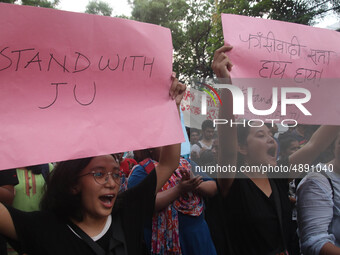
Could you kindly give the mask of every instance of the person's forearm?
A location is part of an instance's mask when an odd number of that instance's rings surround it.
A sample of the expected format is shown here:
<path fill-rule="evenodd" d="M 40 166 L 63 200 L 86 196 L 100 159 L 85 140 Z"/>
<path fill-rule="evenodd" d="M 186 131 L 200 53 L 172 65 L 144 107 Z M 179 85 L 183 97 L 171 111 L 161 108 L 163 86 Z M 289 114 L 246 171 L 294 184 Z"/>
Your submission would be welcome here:
<path fill-rule="evenodd" d="M 10 205 L 13 203 L 15 193 L 14 192 L 14 187 L 10 185 L 0 186 L 0 202 L 5 204 Z"/>
<path fill-rule="evenodd" d="M 12 218 L 9 213 L 6 207 L 1 203 L 0 204 L 0 234 L 5 235 L 3 236 L 8 237 L 15 240 L 17 239 L 17 236 L 15 228 L 13 223 Z"/>
<path fill-rule="evenodd" d="M 333 142 L 337 135 L 340 130 L 340 126 L 321 126 L 312 136 L 310 140 L 300 149 L 291 155 L 289 156 L 289 160 L 290 164 L 310 164 Z"/>
<path fill-rule="evenodd" d="M 226 124 L 222 124 L 218 125 L 219 149 L 219 155 L 223 156 L 218 158 L 220 164 L 227 164 L 231 163 L 235 164 L 237 155 L 237 134 L 236 125 L 230 125 L 230 120 L 235 121 L 233 113 L 233 98 L 231 92 L 227 89 L 223 89 L 221 93 L 222 103 L 223 101 L 223 106 L 220 106 L 219 114 L 219 118 L 229 122 Z"/>
<path fill-rule="evenodd" d="M 319 255 L 340 255 L 340 248 L 331 243 L 330 244 L 329 242 L 325 244 L 321 249 Z"/>
<path fill-rule="evenodd" d="M 170 177 L 177 168 L 179 164 L 180 153 L 181 149 L 181 144 L 175 144 L 162 147 L 159 159 L 159 163 L 156 167 L 157 180 L 157 184 L 155 192 L 161 189 L 164 184 Z M 185 85 L 179 82 L 177 78 L 175 78 L 175 74 L 173 72 L 172 77 L 172 83 L 170 89 L 169 94 L 173 100 L 175 100 L 177 108 L 178 113 L 180 116 L 180 104 L 186 89 Z"/>
<path fill-rule="evenodd" d="M 230 125 L 230 121 L 234 121 L 233 108 L 233 96 L 230 90 L 226 88 L 221 90 L 221 99 L 222 103 L 219 108 L 219 114 L 218 116 L 221 121 L 226 123 L 218 125 L 218 137 L 219 141 L 218 160 L 218 164 L 222 167 L 228 165 L 235 166 L 237 159 L 237 133 L 235 125 Z M 230 74 L 233 65 L 228 57 L 226 53 L 232 50 L 232 46 L 228 45 L 225 45 L 215 51 L 214 55 L 214 59 L 212 64 L 212 68 L 219 80 L 219 83 L 226 84 L 231 84 L 231 78 Z M 234 175 L 230 174 L 229 176 L 224 176 L 218 175 L 218 182 L 222 195 L 226 196 L 227 195 L 232 184 L 234 179 Z"/>
<path fill-rule="evenodd" d="M 168 168 L 172 169 L 171 173 L 169 174 L 169 178 L 175 169 L 176 170 L 179 164 L 181 145 L 182 144 L 174 144 L 172 145 L 164 146 L 161 148 L 161 152 L 160 156 L 159 165 L 167 166 Z"/>
<path fill-rule="evenodd" d="M 163 146 L 161 149 L 160 157 L 159 161 L 159 165 L 160 165 L 173 169 L 173 170 L 169 176 L 170 177 L 174 170 L 177 169 L 179 162 L 180 155 L 181 149 L 181 144 L 172 144 L 174 145 Z M 177 109 L 180 117 L 180 110 L 179 105 L 177 105 Z"/>
<path fill-rule="evenodd" d="M 235 120 L 233 113 L 233 106 L 232 108 L 233 100 L 232 95 L 230 91 L 226 89 L 222 89 L 221 95 L 223 106 L 220 106 L 219 117 L 221 119 L 225 119 L 229 123 L 218 126 L 219 147 L 218 156 L 218 164 L 222 167 L 226 165 L 236 165 L 237 155 L 237 134 L 236 125 L 231 126 L 229 122 L 232 120 Z M 228 176 L 224 176 L 218 175 L 218 181 L 222 194 L 222 195 L 226 196 L 233 182 L 234 175 L 229 172 Z"/>
<path fill-rule="evenodd" d="M 179 164 L 179 163 L 181 144 L 175 144 L 171 145 L 163 146 L 161 149 L 160 157 L 158 166 L 156 168 L 157 176 L 157 180 L 156 193 L 160 190 L 165 183 L 171 176 L 173 173 L 177 168 Z"/>
<path fill-rule="evenodd" d="M 155 207 L 155 211 L 159 211 L 164 209 L 165 208 L 171 203 L 179 197 L 181 193 L 179 188 L 178 185 L 175 186 L 167 190 L 160 192 L 158 192 L 156 196 Z"/>
<path fill-rule="evenodd" d="M 217 191 L 217 186 L 215 181 L 206 181 L 204 182 L 203 182 L 197 187 L 196 192 L 197 192 L 201 195 L 205 197 L 211 197 L 215 195 L 216 195 Z"/>

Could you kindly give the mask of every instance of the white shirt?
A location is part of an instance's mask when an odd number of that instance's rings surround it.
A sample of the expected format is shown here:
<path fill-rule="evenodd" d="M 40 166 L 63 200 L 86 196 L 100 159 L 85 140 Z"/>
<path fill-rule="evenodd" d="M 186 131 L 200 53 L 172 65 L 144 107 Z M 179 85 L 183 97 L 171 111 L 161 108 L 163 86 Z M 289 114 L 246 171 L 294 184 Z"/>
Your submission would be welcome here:
<path fill-rule="evenodd" d="M 192 145 L 191 150 L 191 152 L 196 152 L 197 154 L 198 156 L 201 150 L 201 148 L 204 148 L 209 150 L 212 149 L 212 144 L 209 146 L 208 146 L 204 143 L 200 141 L 198 142 L 201 146 L 200 148 L 200 146 L 196 144 Z"/>
<path fill-rule="evenodd" d="M 300 245 L 303 254 L 319 254 L 322 247 L 328 242 L 340 247 L 340 175 L 333 172 L 327 171 L 327 176 L 331 179 L 334 190 L 334 198 L 332 198 L 332 189 L 328 180 L 326 177 L 319 173 L 309 173 L 300 183 L 297 189 L 297 206 L 298 228 L 300 239 Z"/>

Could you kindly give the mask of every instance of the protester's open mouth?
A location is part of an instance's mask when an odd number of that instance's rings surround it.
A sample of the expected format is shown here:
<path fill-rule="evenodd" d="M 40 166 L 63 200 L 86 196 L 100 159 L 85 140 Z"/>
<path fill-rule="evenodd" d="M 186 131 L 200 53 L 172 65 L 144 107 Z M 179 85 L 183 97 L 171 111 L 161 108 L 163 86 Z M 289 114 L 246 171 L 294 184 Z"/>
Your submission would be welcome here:
<path fill-rule="evenodd" d="M 108 195 L 104 195 L 99 197 L 99 198 L 103 203 L 105 207 L 112 207 L 113 205 L 113 200 L 115 196 L 114 194 L 110 194 Z"/>
<path fill-rule="evenodd" d="M 276 151 L 275 147 L 272 147 L 268 149 L 267 154 L 270 155 L 270 156 L 275 158 L 276 156 Z"/>

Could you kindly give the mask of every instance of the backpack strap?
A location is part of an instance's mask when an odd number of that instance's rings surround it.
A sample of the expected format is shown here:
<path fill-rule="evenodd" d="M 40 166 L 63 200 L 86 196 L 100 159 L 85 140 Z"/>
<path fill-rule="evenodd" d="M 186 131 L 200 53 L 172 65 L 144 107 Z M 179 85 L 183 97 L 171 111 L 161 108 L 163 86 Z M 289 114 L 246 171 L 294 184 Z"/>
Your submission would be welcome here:
<path fill-rule="evenodd" d="M 96 255 L 106 255 L 106 253 L 103 248 L 99 245 L 90 237 L 80 228 L 75 224 L 71 221 L 70 220 L 67 224 L 77 235 L 81 237 L 82 240 L 86 242 L 86 243 L 93 251 Z"/>
<path fill-rule="evenodd" d="M 119 221 L 118 219 L 114 218 L 113 217 L 111 225 L 112 224 L 116 225 L 115 226 L 113 230 L 113 234 L 110 239 L 109 244 L 108 251 L 106 251 L 97 243 L 80 228 L 70 220 L 67 223 L 68 226 L 87 244 L 96 255 L 122 255 L 127 254 L 126 246 L 123 244 L 125 243 L 124 238 L 123 230 L 121 226 L 122 225 L 117 225 Z M 115 235 L 118 239 L 114 238 Z"/>

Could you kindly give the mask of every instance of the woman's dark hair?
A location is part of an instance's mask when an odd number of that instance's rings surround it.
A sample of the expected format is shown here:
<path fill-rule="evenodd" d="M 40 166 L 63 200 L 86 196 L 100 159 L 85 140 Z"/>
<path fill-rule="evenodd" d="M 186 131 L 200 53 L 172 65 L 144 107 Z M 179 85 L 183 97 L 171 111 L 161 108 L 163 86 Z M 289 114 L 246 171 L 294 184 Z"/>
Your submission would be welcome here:
<path fill-rule="evenodd" d="M 72 218 L 78 221 L 82 221 L 83 217 L 82 211 L 81 196 L 81 192 L 74 194 L 73 189 L 76 185 L 78 181 L 78 177 L 81 171 L 89 164 L 93 157 L 79 159 L 59 162 L 49 176 L 45 186 L 45 192 L 40 204 L 41 211 L 49 211 L 54 213 L 60 218 L 66 220 Z"/>
<path fill-rule="evenodd" d="M 237 128 L 237 134 L 238 144 L 241 145 L 247 145 L 247 138 L 249 134 L 250 130 L 250 129 L 249 125 L 241 126 L 243 125 L 238 125 Z"/>

